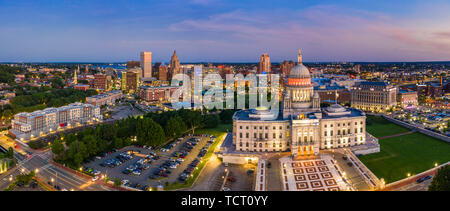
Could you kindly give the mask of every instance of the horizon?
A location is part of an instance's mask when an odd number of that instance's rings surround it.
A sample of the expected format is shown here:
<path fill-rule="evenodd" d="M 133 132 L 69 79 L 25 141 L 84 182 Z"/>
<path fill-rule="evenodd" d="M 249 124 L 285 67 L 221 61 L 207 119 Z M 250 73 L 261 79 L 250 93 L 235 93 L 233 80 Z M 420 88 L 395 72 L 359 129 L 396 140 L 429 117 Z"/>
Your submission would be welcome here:
<path fill-rule="evenodd" d="M 80 1 L 68 0 L 63 2 L 48 0 L 35 1 L 29 0 L 0 1 L 0 15 L 2 19 L 0 37 L 0 61 L 15 63 L 20 62 L 31 63 L 82 62 L 89 63 L 96 62 L 115 63 L 119 61 L 139 60 L 139 51 L 152 51 L 152 61 L 168 61 L 176 49 L 182 63 L 216 62 L 221 63 L 251 63 L 258 60 L 260 55 L 267 52 L 275 63 L 295 59 L 298 49 L 302 49 L 304 53 L 304 60 L 311 63 L 356 62 L 409 62 L 450 61 L 450 31 L 446 25 L 450 20 L 450 1 L 436 0 L 425 2 L 418 0 L 401 0 L 393 2 L 385 0 L 371 1 L 344 0 L 337 2 L 331 0 L 315 1 L 292 1 L 250 0 L 245 2 L 229 0 L 147 1 L 139 0 L 131 2 L 122 0 L 112 1 L 101 0 L 93 1 L 84 0 Z"/>

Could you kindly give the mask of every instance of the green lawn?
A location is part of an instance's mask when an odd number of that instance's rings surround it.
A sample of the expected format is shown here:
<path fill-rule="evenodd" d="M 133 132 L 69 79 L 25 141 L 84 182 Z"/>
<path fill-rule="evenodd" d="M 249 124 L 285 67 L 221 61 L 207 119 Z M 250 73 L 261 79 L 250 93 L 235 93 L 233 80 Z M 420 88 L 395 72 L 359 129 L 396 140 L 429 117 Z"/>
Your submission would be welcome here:
<path fill-rule="evenodd" d="M 441 164 L 450 161 L 450 144 L 433 138 L 420 133 L 414 133 L 412 134 L 406 135 L 380 140 L 379 142 L 381 146 L 380 153 L 372 154 L 359 157 L 362 162 L 379 178 L 384 178 L 387 184 L 404 178 L 405 178 L 408 173 L 415 174 L 420 173 L 434 167 L 434 163 L 438 163 Z"/>
<path fill-rule="evenodd" d="M 380 116 L 372 116 L 368 115 L 367 117 L 366 126 L 366 130 L 372 135 L 378 138 L 382 137 L 387 136 L 403 133 L 410 131 L 409 129 L 399 126 L 387 120 Z"/>

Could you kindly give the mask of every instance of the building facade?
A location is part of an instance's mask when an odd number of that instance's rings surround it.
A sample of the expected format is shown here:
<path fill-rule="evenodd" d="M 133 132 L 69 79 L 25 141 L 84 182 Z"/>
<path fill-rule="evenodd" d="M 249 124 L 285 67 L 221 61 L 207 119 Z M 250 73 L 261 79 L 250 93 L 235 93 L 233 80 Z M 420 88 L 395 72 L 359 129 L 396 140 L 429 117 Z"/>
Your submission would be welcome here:
<path fill-rule="evenodd" d="M 155 87 L 145 86 L 141 86 L 140 88 L 139 86 L 139 90 L 138 94 L 141 99 L 148 102 L 170 102 L 170 101 L 172 94 L 180 87 L 168 86 L 161 86 Z"/>
<path fill-rule="evenodd" d="M 152 63 L 151 65 L 152 59 L 152 52 L 141 52 L 140 55 L 140 67 L 142 68 L 142 72 L 141 77 L 146 78 L 151 78 L 152 76 Z"/>
<path fill-rule="evenodd" d="M 265 73 L 270 74 L 271 69 L 271 65 L 270 58 L 268 54 L 262 54 L 260 58 L 260 60 L 258 70 L 258 74 Z"/>
<path fill-rule="evenodd" d="M 12 121 L 12 129 L 9 130 L 9 134 L 13 137 L 19 140 L 27 140 L 45 135 L 46 134 L 59 130 L 76 126 L 80 126 L 87 123 L 92 123 L 97 121 L 101 121 L 102 117 L 100 113 L 100 107 L 89 104 L 77 103 L 73 103 L 66 106 L 55 108 L 48 108 L 30 113 L 17 113 Z"/>
<path fill-rule="evenodd" d="M 366 111 L 385 111 L 397 105 L 397 88 L 391 84 L 386 82 L 368 82 L 361 82 L 353 87 L 351 90 L 351 105 L 352 107 Z"/>
<path fill-rule="evenodd" d="M 140 81 L 139 80 L 139 74 L 140 70 L 138 69 L 133 69 L 135 70 L 123 71 L 122 73 L 121 86 L 121 90 L 126 93 L 137 93 Z"/>
<path fill-rule="evenodd" d="M 403 108 L 412 107 L 416 107 L 418 104 L 418 95 L 416 91 L 412 91 L 400 90 L 397 97 L 398 103 L 398 105 L 402 107 Z"/>
<path fill-rule="evenodd" d="M 106 93 L 93 96 L 89 97 L 86 98 L 86 103 L 89 104 L 96 106 L 109 105 L 114 105 L 116 101 L 117 100 L 122 98 L 123 96 L 122 91 L 120 90 L 115 90 Z"/>
<path fill-rule="evenodd" d="M 168 72 L 168 80 L 171 80 L 174 75 L 181 74 L 183 73 L 183 69 L 181 68 L 180 61 L 178 58 L 176 51 L 174 51 L 174 53 L 172 57 L 171 58 L 169 67 Z"/>
<path fill-rule="evenodd" d="M 238 111 L 233 115 L 233 142 L 236 152 L 248 153 L 261 152 L 279 152 L 290 151 L 293 156 L 313 156 L 318 155 L 320 150 L 348 147 L 365 144 L 365 121 L 366 117 L 364 112 L 353 108 L 345 108 L 336 104 L 324 109 L 320 109 L 320 99 L 318 94 L 314 92 L 310 74 L 308 68 L 302 64 L 301 54 L 299 54 L 298 65 L 293 68 L 289 74 L 284 92 L 281 113 L 276 112 L 272 112 L 264 108 Z"/>
<path fill-rule="evenodd" d="M 92 86 L 95 90 L 96 89 L 103 91 L 109 91 L 111 88 L 111 76 L 103 74 L 96 74 L 94 77 L 93 83 Z"/>

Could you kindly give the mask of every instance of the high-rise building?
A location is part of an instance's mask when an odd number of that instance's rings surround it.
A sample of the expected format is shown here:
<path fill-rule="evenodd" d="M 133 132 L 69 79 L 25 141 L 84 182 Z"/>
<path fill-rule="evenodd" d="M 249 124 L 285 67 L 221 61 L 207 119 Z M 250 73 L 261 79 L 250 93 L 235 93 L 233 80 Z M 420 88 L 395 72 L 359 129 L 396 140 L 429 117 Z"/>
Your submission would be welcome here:
<path fill-rule="evenodd" d="M 140 61 L 127 61 L 126 65 L 127 69 L 131 69 L 135 68 L 140 67 Z"/>
<path fill-rule="evenodd" d="M 289 61 L 285 60 L 284 62 L 280 64 L 280 68 L 283 75 L 283 76 L 287 77 L 290 73 L 290 72 L 295 65 L 296 64 L 292 61 Z"/>
<path fill-rule="evenodd" d="M 123 92 L 130 93 L 137 93 L 139 85 L 139 75 L 140 69 L 132 69 L 134 70 L 124 71 L 122 73 L 122 84 L 121 89 Z"/>
<path fill-rule="evenodd" d="M 94 77 L 93 88 L 96 89 L 104 91 L 109 91 L 111 87 L 111 76 L 103 74 L 96 74 Z"/>
<path fill-rule="evenodd" d="M 152 70 L 152 77 L 157 78 L 158 78 L 160 67 L 162 64 L 161 62 L 157 62 L 153 65 Z"/>
<path fill-rule="evenodd" d="M 265 53 L 266 54 L 262 54 L 260 58 L 259 66 L 258 70 L 258 74 L 265 73 L 269 74 L 271 70 L 271 64 L 269 55 Z"/>
<path fill-rule="evenodd" d="M 152 77 L 152 67 L 151 63 L 152 59 L 151 60 L 152 54 L 151 52 L 141 52 L 140 55 L 140 65 L 142 69 L 142 74 L 140 75 L 144 78 L 148 78 Z"/>
<path fill-rule="evenodd" d="M 166 65 L 163 65 L 159 67 L 158 74 L 158 80 L 165 81 L 169 80 L 168 76 L 168 72 L 167 67 Z"/>
<path fill-rule="evenodd" d="M 181 74 L 183 73 L 182 70 L 180 63 L 180 62 L 177 56 L 176 51 L 174 51 L 174 53 L 172 57 L 171 58 L 168 74 L 168 75 L 170 81 L 172 77 L 177 74 Z"/>

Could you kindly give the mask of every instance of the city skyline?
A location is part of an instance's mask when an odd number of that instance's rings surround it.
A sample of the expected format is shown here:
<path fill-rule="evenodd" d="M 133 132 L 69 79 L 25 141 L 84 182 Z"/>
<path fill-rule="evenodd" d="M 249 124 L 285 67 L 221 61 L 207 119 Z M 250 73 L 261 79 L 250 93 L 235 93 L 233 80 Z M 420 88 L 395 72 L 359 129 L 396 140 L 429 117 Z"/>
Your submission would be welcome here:
<path fill-rule="evenodd" d="M 124 62 L 128 60 L 137 60 L 141 51 L 152 51 L 154 61 L 168 62 L 174 50 L 177 50 L 181 63 L 198 62 L 257 62 L 261 53 L 268 53 L 272 62 L 281 62 L 285 60 L 295 60 L 295 53 L 300 48 L 308 54 L 304 59 L 306 63 L 311 62 L 395 62 L 450 61 L 450 31 L 446 30 L 445 24 L 450 18 L 447 12 L 450 7 L 450 3 L 439 0 L 428 2 L 414 1 L 378 2 L 349 0 L 336 2 L 328 1 L 315 2 L 311 1 L 286 2 L 264 1 L 234 1 L 212 0 L 170 1 L 159 2 L 155 1 L 117 1 L 105 3 L 105 1 L 56 1 L 0 1 L 0 16 L 2 20 L 0 38 L 0 62 Z"/>

